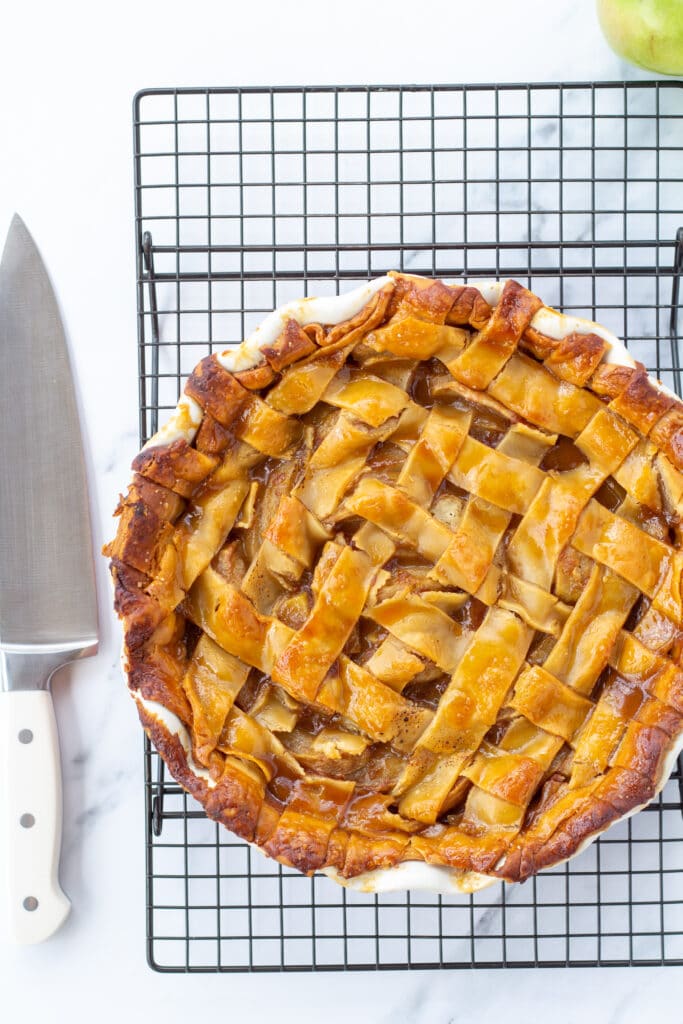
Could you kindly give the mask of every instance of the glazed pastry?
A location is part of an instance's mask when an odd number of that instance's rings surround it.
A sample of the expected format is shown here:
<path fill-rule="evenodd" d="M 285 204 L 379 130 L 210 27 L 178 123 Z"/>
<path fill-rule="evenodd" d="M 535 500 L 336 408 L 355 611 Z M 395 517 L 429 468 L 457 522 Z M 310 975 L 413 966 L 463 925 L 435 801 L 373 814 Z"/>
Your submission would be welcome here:
<path fill-rule="evenodd" d="M 238 349 L 205 357 L 191 374 L 175 416 L 135 457 L 133 482 L 118 508 L 118 536 L 108 545 L 129 686 L 144 726 L 177 781 L 203 805 L 207 814 L 284 864 L 374 889 L 387 883 L 472 890 L 498 878 L 516 882 L 572 856 L 607 826 L 650 801 L 667 779 L 683 738 L 681 499 L 683 495 L 683 407 L 600 326 L 560 315 L 515 281 L 464 286 L 394 273 L 344 297 L 296 302 L 275 313 Z"/>

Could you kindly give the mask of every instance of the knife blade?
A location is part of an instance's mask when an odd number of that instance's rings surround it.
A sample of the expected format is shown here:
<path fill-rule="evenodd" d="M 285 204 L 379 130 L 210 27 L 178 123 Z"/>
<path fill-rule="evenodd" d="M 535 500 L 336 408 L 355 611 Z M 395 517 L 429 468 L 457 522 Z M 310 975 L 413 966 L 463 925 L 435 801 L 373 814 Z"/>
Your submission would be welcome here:
<path fill-rule="evenodd" d="M 0 435 L 4 445 L 0 465 L 0 757 L 0 884 L 0 917 L 11 940 L 23 943 L 42 941 L 55 931 L 67 916 L 71 905 L 57 881 L 61 830 L 61 775 L 57 732 L 49 684 L 55 669 L 79 656 L 95 653 L 98 633 L 96 596 L 86 477 L 78 413 L 65 333 L 55 295 L 38 249 L 21 218 L 14 215 L 0 263 Z"/>

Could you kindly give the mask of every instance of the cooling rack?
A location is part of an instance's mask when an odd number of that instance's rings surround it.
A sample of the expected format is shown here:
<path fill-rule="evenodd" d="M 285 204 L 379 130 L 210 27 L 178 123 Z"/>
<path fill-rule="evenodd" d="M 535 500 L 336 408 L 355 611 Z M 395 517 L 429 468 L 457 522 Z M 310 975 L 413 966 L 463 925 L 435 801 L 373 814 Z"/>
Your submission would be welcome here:
<path fill-rule="evenodd" d="M 542 295 L 547 304 L 600 322 L 624 339 L 633 355 L 680 395 L 678 312 L 683 253 L 683 89 L 678 81 L 547 85 L 257 88 L 144 90 L 134 100 L 135 213 L 138 293 L 140 437 L 144 442 L 174 406 L 184 378 L 204 354 L 242 340 L 274 306 L 306 294 L 329 294 L 393 268 L 442 277 L 515 277 Z M 469 898 L 399 893 L 372 897 L 341 889 L 323 876 L 304 877 L 279 866 L 214 824 L 166 773 L 162 760 L 145 742 L 147 949 L 149 965 L 160 971 L 286 971 L 570 965 L 683 964 L 683 779 L 679 767 L 651 808 L 613 828 L 577 858 L 519 886 L 498 885 Z"/>

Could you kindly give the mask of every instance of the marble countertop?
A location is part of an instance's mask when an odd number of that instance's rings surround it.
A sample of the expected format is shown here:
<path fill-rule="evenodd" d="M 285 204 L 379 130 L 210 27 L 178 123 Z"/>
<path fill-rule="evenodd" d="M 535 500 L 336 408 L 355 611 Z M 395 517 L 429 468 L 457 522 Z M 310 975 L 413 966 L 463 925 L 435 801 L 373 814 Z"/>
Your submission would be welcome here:
<path fill-rule="evenodd" d="M 561 0 L 541 6 L 533 0 L 494 0 L 464 8 L 438 0 L 420 8 L 411 1 L 283 4 L 269 0 L 250 5 L 121 0 L 102 14 L 86 3 L 43 4 L 29 0 L 4 12 L 0 86 L 0 238 L 16 209 L 23 216 L 41 248 L 62 305 L 77 374 L 88 447 L 96 548 L 111 534 L 110 512 L 125 481 L 138 436 L 131 110 L 132 95 L 142 87 L 169 85 L 378 82 L 552 81 L 654 77 L 625 66 L 606 48 L 595 21 L 592 0 Z M 0 999 L 8 1020 L 109 1024 L 127 1013 L 133 1021 L 161 1013 L 168 1022 L 225 1014 L 251 1020 L 356 1020 L 442 1024 L 509 1018 L 630 1024 L 672 1012 L 683 990 L 681 969 L 543 970 L 331 975 L 175 976 L 153 974 L 145 963 L 144 820 L 141 739 L 135 710 L 122 685 L 118 658 L 120 632 L 112 614 L 104 561 L 98 573 L 102 639 L 99 656 L 60 672 L 54 687 L 64 773 L 64 837 L 60 877 L 73 903 L 72 915 L 60 933 L 42 947 L 0 949 Z"/>

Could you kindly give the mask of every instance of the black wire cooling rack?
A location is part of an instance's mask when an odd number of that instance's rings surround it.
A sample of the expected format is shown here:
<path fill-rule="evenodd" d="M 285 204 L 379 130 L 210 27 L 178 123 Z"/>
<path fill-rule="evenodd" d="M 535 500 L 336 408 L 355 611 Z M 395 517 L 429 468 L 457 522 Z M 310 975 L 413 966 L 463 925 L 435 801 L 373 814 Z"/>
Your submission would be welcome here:
<path fill-rule="evenodd" d="M 625 340 L 631 352 L 679 394 L 678 292 L 683 260 L 683 89 L 680 82 L 564 84 L 560 85 L 146 90 L 135 98 L 134 111 L 141 440 L 146 440 L 175 403 L 184 378 L 203 355 L 245 338 L 273 306 L 306 294 L 328 294 L 393 268 L 444 277 L 513 276 L 537 291 L 551 305 L 599 321 Z M 344 890 L 323 876 L 306 878 L 281 867 L 210 821 L 165 772 L 162 760 L 145 746 L 148 960 L 160 971 L 251 971 L 683 963 L 683 782 L 679 767 L 653 806 L 616 826 L 573 861 L 516 887 L 496 886 L 472 897 L 443 897 L 423 893 L 371 896 Z"/>

